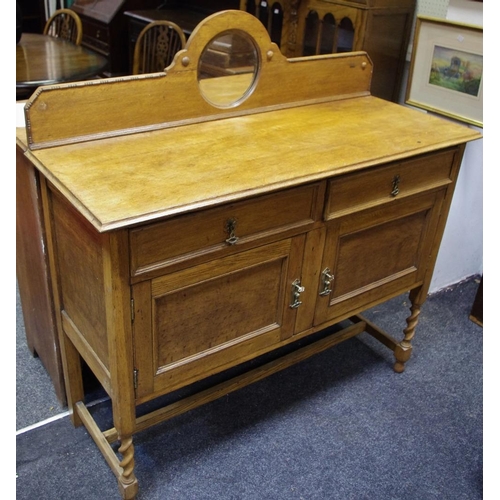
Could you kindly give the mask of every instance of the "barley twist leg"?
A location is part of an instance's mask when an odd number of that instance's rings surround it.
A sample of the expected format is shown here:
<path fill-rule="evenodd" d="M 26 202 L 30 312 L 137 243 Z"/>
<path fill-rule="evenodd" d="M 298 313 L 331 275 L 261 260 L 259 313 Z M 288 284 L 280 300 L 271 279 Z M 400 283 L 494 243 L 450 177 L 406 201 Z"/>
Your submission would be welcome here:
<path fill-rule="evenodd" d="M 396 360 L 394 366 L 394 370 L 399 373 L 403 372 L 405 368 L 405 362 L 409 360 L 411 356 L 412 348 L 411 342 L 414 336 L 421 308 L 421 305 L 416 303 L 415 301 L 412 301 L 411 312 L 410 316 L 406 319 L 407 326 L 404 330 L 404 338 L 396 347 L 394 353 Z"/>
<path fill-rule="evenodd" d="M 132 437 L 129 437 L 121 439 L 121 444 L 118 451 L 122 456 L 122 460 L 119 462 L 123 470 L 121 475 L 118 479 L 119 486 L 123 500 L 134 500 L 138 491 L 138 483 L 134 473 L 134 468 L 135 464 L 134 459 L 134 448 L 132 440 Z"/>

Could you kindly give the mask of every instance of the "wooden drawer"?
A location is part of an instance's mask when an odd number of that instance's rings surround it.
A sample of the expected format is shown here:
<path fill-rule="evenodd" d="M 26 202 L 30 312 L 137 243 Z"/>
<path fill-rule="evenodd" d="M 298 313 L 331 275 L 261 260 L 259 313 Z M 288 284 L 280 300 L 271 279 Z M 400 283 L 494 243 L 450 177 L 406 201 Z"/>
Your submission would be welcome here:
<path fill-rule="evenodd" d="M 401 198 L 431 189 L 443 186 L 452 182 L 452 171 L 455 148 L 434 154 L 425 155 L 411 160 L 394 163 L 360 172 L 334 178 L 329 181 L 327 202 L 325 209 L 325 219 L 328 220 L 381 204 L 390 202 L 397 198 Z"/>
<path fill-rule="evenodd" d="M 250 247 L 256 241 L 260 242 L 269 241 L 276 235 L 294 235 L 309 229 L 315 221 L 320 219 L 323 202 L 324 184 L 317 183 L 251 199 L 181 216 L 159 223 L 147 225 L 130 231 L 131 265 L 131 276 L 150 275 L 155 270 L 197 258 L 201 261 L 208 257 L 214 258 L 213 253 L 223 251 L 229 253 Z"/>
<path fill-rule="evenodd" d="M 82 42 L 91 48 L 108 56 L 110 50 L 109 46 L 110 42 L 110 36 L 108 26 L 92 22 L 82 17 L 83 35 Z"/>

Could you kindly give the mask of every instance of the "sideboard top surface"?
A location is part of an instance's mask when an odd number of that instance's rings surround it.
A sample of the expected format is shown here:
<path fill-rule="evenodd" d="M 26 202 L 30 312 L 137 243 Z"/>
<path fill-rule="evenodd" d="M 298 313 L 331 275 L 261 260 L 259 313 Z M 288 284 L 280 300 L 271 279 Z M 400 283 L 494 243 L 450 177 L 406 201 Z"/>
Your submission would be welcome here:
<path fill-rule="evenodd" d="M 40 87 L 25 105 L 26 128 L 17 130 L 17 143 L 37 168 L 100 232 L 112 230 L 328 178 L 343 173 L 463 143 L 482 137 L 473 129 L 371 96 L 370 91 L 372 63 L 365 51 L 288 59 L 282 55 L 259 20 L 246 12 L 228 10 L 209 16 L 196 27 L 185 48 L 177 53 L 173 62 L 164 72 Z M 241 95 L 238 101 L 224 99 Z M 224 66 L 234 59 L 235 66 Z"/>
<path fill-rule="evenodd" d="M 189 211 L 318 180 L 367 167 L 463 143 L 481 137 L 480 133 L 471 128 L 371 96 L 367 96 L 239 116 L 140 133 L 31 151 L 27 150 L 25 129 L 17 129 L 18 143 L 41 171 L 99 231 L 103 232 Z"/>

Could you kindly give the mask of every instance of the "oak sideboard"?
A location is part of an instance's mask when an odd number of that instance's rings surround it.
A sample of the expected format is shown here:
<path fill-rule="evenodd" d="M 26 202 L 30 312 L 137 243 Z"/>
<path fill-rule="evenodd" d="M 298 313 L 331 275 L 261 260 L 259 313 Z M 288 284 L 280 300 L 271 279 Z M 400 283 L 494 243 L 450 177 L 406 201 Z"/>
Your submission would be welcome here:
<path fill-rule="evenodd" d="M 396 372 L 402 372 L 409 360 L 419 313 L 425 301 L 466 143 L 482 136 L 471 128 L 371 96 L 372 63 L 365 51 L 286 59 L 259 20 L 244 11 L 214 13 L 196 27 L 187 45 L 164 72 L 39 88 L 25 106 L 26 127 L 16 129 L 18 192 L 24 195 L 25 218 L 18 215 L 18 278 L 25 319 L 33 326 L 35 339 L 45 338 L 59 349 L 68 405 L 74 426 L 84 424 L 116 476 L 123 499 L 135 499 L 139 484 L 134 472 L 134 441 L 143 429 L 249 384 L 358 334 L 368 332 L 394 352 Z M 138 406 L 272 352 L 286 345 L 287 353 L 154 412 L 138 416 Z M 407 291 L 412 304 L 398 340 L 361 316 L 363 311 Z M 83 359 L 111 398 L 114 427 L 101 431 L 84 404 Z M 343 328 L 294 350 L 294 344 L 341 322 Z M 224 62 L 222 71 L 211 71 L 217 58 Z M 37 300 L 44 315 L 27 306 Z"/>

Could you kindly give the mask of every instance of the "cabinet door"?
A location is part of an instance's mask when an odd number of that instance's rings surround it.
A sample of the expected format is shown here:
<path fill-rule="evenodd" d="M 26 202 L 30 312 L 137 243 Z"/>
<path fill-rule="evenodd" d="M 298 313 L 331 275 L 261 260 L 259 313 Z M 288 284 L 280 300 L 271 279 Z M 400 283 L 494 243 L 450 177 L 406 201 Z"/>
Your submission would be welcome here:
<path fill-rule="evenodd" d="M 292 298 L 292 283 L 299 277 L 305 236 L 298 236 L 218 259 L 133 285 L 135 366 L 138 371 L 137 396 L 138 402 L 169 392 L 238 364 L 270 350 L 292 335 L 296 312 L 290 305 Z"/>
<path fill-rule="evenodd" d="M 373 209 L 362 211 L 332 220 L 328 224 L 319 288 L 315 320 L 316 325 L 335 319 L 341 319 L 421 284 L 426 272 L 438 221 L 444 190 L 429 193 L 395 201 Z"/>

